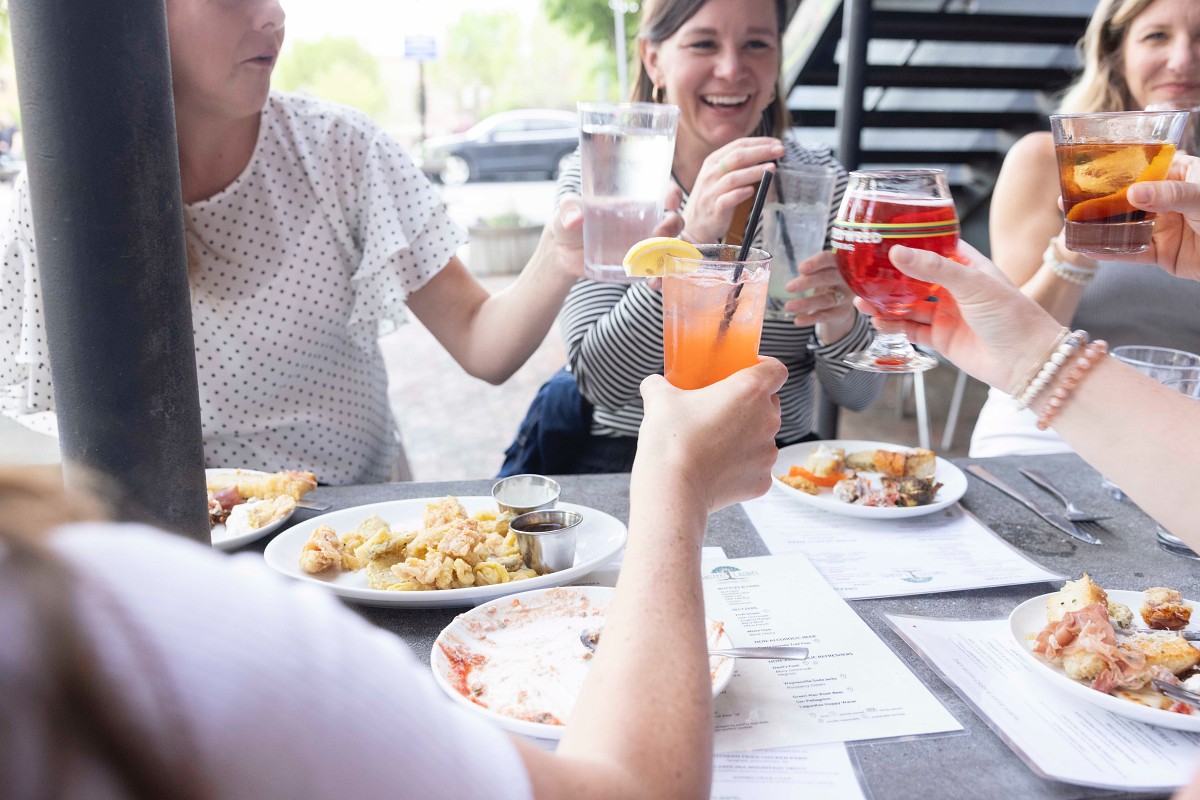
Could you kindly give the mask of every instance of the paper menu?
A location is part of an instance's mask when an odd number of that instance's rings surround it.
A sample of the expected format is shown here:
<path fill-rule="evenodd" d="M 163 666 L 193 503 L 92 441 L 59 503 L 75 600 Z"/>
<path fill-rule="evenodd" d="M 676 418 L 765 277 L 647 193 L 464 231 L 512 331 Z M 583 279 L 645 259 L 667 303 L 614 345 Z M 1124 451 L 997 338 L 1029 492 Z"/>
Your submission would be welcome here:
<path fill-rule="evenodd" d="M 1200 735 L 1139 723 L 1111 713 L 1071 695 L 1055 690 L 1018 651 L 1006 620 L 984 621 L 949 620 L 901 615 L 885 615 L 889 623 L 939 673 L 1036 774 L 1053 780 L 1106 789 L 1169 791 L 1189 781 L 1200 764 Z"/>
<path fill-rule="evenodd" d="M 771 553 L 803 552 L 842 597 L 852 599 L 900 596 L 1062 580 L 1064 576 L 1044 568 L 1011 547 L 957 505 L 929 515 L 897 520 L 872 520 L 841 516 L 798 503 L 774 486 L 765 496 L 742 504 Z"/>
<path fill-rule="evenodd" d="M 812 746 L 720 755 L 714 758 L 711 800 L 792 800 L 799 797 L 819 798 L 823 800 L 864 800 L 865 796 L 860 787 L 845 744 L 825 744 Z"/>
<path fill-rule="evenodd" d="M 706 617 L 722 621 L 735 646 L 800 645 L 810 647 L 811 657 L 804 661 L 738 660 L 730 686 L 715 701 L 715 749 L 719 753 L 831 742 L 886 738 L 961 730 L 959 723 L 888 647 L 830 587 L 801 553 L 756 558 L 706 560 L 702 566 Z"/>

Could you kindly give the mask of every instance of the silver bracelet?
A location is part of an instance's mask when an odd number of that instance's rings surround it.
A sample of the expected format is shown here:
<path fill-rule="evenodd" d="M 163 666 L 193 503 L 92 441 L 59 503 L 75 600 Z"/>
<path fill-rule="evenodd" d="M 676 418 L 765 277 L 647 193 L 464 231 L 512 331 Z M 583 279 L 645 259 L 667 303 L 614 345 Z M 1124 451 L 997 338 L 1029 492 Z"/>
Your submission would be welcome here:
<path fill-rule="evenodd" d="M 1023 409 L 1028 407 L 1049 385 L 1055 378 L 1060 368 L 1068 362 L 1077 350 L 1089 341 L 1088 333 L 1082 330 L 1076 330 L 1068 334 L 1048 357 L 1036 375 L 1016 398 L 1018 407 Z"/>
<path fill-rule="evenodd" d="M 1043 255 L 1043 266 L 1049 266 L 1056 276 L 1065 281 L 1079 285 L 1087 285 L 1094 280 L 1098 272 L 1098 266 L 1092 267 L 1083 267 L 1061 260 L 1058 255 L 1054 240 L 1051 241 Z"/>

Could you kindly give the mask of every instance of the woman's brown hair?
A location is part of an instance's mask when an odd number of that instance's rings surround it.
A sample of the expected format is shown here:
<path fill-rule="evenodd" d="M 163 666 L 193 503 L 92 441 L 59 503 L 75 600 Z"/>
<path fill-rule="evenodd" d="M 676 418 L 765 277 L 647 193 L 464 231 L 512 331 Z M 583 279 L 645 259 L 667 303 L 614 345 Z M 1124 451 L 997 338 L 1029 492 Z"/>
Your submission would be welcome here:
<path fill-rule="evenodd" d="M 57 471 L 26 467 L 0 469 L 0 581 L 7 590 L 15 590 L 32 617 L 29 628 L 37 638 L 24 654 L 22 681 L 34 687 L 33 696 L 23 697 L 45 721 L 51 749 L 42 765 L 46 775 L 23 776 L 19 784 L 34 787 L 36 797 L 58 798 L 77 775 L 71 774 L 72 754 L 85 753 L 105 765 L 133 799 L 174 798 L 193 800 L 208 794 L 192 774 L 184 774 L 161 759 L 162 743 L 151 741 L 145 724 L 138 724 L 109 682 L 99 674 L 95 652 L 78 619 L 75 591 L 83 579 L 47 546 L 47 534 L 59 526 L 106 518 L 106 508 L 85 494 L 65 491 Z M 192 755 L 181 741 L 173 742 L 176 760 L 184 763 Z M 37 768 L 32 764 L 9 765 L 29 769 Z M 14 697 L 0 701 L 11 707 Z"/>
<path fill-rule="evenodd" d="M 1125 38 L 1130 25 L 1154 0 L 1101 0 L 1093 13 L 1086 31 L 1077 48 L 1084 65 L 1083 71 L 1064 93 L 1058 107 L 1059 113 L 1086 113 L 1141 110 L 1129 91 L 1122 69 Z"/>
<path fill-rule="evenodd" d="M 709 0 L 646 0 L 643 6 L 638 38 L 656 45 L 673 35 Z M 788 112 L 785 101 L 786 88 L 781 85 L 777 76 L 775 96 L 764 111 L 762 123 L 755 134 L 780 137 L 790 128 Z M 644 63 L 639 57 L 629 99 L 635 102 L 661 102 L 656 96 L 656 87 L 646 71 Z M 785 23 L 785 12 L 783 0 L 774 0 L 777 25 L 777 43 L 782 60 L 782 36 Z"/>

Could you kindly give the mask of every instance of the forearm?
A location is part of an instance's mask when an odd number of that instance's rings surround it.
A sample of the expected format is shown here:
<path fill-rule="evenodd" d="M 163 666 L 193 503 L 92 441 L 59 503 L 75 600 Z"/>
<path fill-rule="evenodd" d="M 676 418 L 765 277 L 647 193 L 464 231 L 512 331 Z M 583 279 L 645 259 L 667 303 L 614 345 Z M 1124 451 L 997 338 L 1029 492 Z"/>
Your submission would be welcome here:
<path fill-rule="evenodd" d="M 712 730 L 711 683 L 707 656 L 697 532 L 706 525 L 705 505 L 681 474 L 656 475 L 653 482 L 633 480 L 631 487 L 630 541 L 624 559 L 617 596 L 608 613 L 603 642 L 558 753 L 563 757 L 593 760 L 606 765 L 628 789 L 612 796 L 659 798 L 707 797 L 711 775 Z"/>
<path fill-rule="evenodd" d="M 1050 314 L 1062 325 L 1069 326 L 1075 314 L 1086 287 L 1080 284 L 1067 281 L 1058 276 L 1049 265 L 1044 264 L 1035 271 L 1030 279 L 1020 286 L 1022 293 L 1031 298 Z"/>
<path fill-rule="evenodd" d="M 575 278 L 559 266 L 548 225 L 532 258 L 513 283 L 503 290 L 484 299 L 470 318 L 459 362 L 469 374 L 495 384 L 504 382 L 529 359 L 545 339 Z"/>
<path fill-rule="evenodd" d="M 1111 358 L 1100 359 L 1069 396 L 1053 426 L 1081 457 L 1122 488 L 1148 515 L 1200 551 L 1200 495 L 1190 489 L 1185 477 L 1192 475 L 1200 449 L 1200 403 Z"/>

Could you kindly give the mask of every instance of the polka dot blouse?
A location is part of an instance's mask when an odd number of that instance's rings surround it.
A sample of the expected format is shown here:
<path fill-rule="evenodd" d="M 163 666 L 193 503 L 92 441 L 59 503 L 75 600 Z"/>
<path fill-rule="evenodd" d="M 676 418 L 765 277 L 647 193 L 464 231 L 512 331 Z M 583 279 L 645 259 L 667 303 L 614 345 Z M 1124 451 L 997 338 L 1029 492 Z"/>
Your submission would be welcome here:
<path fill-rule="evenodd" d="M 273 92 L 265 106 L 254 154 L 242 175 L 217 195 L 185 207 L 192 292 L 192 306 L 206 465 L 312 470 L 322 482 L 337 484 L 386 480 L 403 456 L 387 397 L 387 379 L 377 337 L 406 318 L 405 299 L 444 267 L 464 239 L 437 194 L 401 147 L 361 113 L 313 99 Z M 19 413 L 53 409 L 27 183 L 19 180 L 9 224 L 0 245 L 0 386 L 16 396 Z"/>

